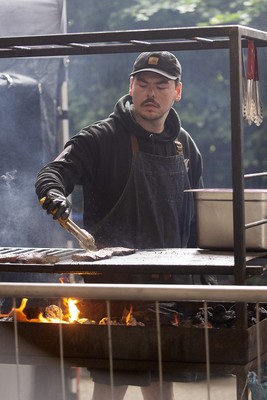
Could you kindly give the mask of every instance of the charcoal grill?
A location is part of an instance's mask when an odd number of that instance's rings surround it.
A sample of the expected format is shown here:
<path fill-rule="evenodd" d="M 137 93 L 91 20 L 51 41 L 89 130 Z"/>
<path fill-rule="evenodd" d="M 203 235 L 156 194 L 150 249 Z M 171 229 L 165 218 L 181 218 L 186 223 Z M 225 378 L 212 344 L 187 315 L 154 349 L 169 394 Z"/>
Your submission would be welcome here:
<path fill-rule="evenodd" d="M 175 274 L 197 274 L 201 273 L 234 274 L 234 262 L 232 253 L 218 253 L 211 251 L 195 249 L 176 249 L 138 250 L 133 254 L 125 256 L 116 256 L 109 259 L 91 262 L 74 262 L 71 258 L 72 254 L 85 252 L 81 249 L 55 248 L 0 248 L 0 255 L 31 253 L 39 252 L 44 255 L 58 255 L 59 261 L 53 264 L 0 263 L 0 271 L 10 272 L 65 273 L 80 274 L 93 281 L 96 274 L 101 276 L 101 281 L 108 282 L 110 275 L 119 272 L 128 276 L 139 274 L 145 275 L 170 273 Z M 257 355 L 257 326 L 246 328 L 237 326 L 234 330 L 230 328 L 210 329 L 209 340 L 211 371 L 236 374 L 238 378 L 237 390 L 239 396 L 245 384 L 247 372 L 256 365 Z M 173 381 L 180 371 L 205 371 L 206 361 L 204 329 L 169 326 L 161 326 L 162 364 L 165 372 L 171 374 Z M 131 371 L 145 369 L 158 370 L 157 330 L 154 326 L 137 327 L 116 326 L 112 328 L 113 370 L 127 370 Z M 64 360 L 68 365 L 104 369 L 109 369 L 108 330 L 107 326 L 70 324 L 62 326 Z M 26 364 L 46 365 L 60 356 L 59 331 L 57 324 L 28 323 L 18 323 L 20 362 Z M 0 357 L 3 363 L 15 363 L 14 336 L 14 327 L 12 322 L 1 322 L 0 327 Z M 247 254 L 247 276 L 264 273 L 267 258 L 265 252 Z M 262 320 L 260 325 L 261 360 L 267 359 L 267 320 Z"/>
<path fill-rule="evenodd" d="M 142 371 L 147 370 L 158 371 L 159 366 L 158 355 L 158 331 L 156 326 L 100 326 L 96 325 L 25 323 L 1 322 L 0 327 L 0 358 L 2 363 L 17 363 L 17 354 L 14 334 L 18 332 L 19 363 L 41 366 L 53 364 L 63 355 L 65 366 L 79 366 L 91 369 L 110 370 L 110 332 L 112 341 L 113 371 Z M 258 360 L 258 344 L 261 350 L 261 361 L 265 361 L 267 357 L 267 342 L 266 337 L 267 319 L 247 329 L 235 327 L 231 328 L 209 329 L 209 351 L 210 369 L 212 373 L 222 373 L 233 374 L 237 376 L 237 394 L 239 399 L 244 388 L 248 371 L 256 368 Z M 206 372 L 206 345 L 204 328 L 192 328 L 163 325 L 160 329 L 160 335 L 162 370 L 174 381 L 179 380 L 179 373 L 187 371 Z M 89 293 L 96 284 L 90 285 L 70 285 L 78 294 L 81 287 Z M 62 296 L 70 287 L 56 284 L 58 293 Z M 114 285 L 103 285 L 101 289 L 105 289 L 108 298 L 110 296 L 109 287 L 114 289 Z M 0 294 L 7 293 L 8 289 L 1 285 Z M 27 286 L 31 284 L 25 284 L 20 291 L 27 293 Z M 136 291 L 139 285 L 129 285 Z M 24 285 L 17 283 L 17 289 Z M 14 293 L 18 293 L 14 284 Z M 128 288 L 127 295 L 131 292 Z M 151 288 L 155 285 L 147 285 Z M 58 286 L 64 290 L 58 290 Z"/>
<path fill-rule="evenodd" d="M 157 332 L 155 326 L 112 326 L 112 342 L 114 367 L 120 370 L 125 369 L 133 371 L 149 367 L 153 370 L 158 370 L 158 351 Z M 257 357 L 256 340 L 256 325 L 246 329 L 240 329 L 222 328 L 209 330 L 209 341 L 211 369 L 217 371 L 226 371 L 231 374 L 238 368 L 247 368 L 254 365 Z M 62 325 L 64 350 L 64 359 L 67 364 L 74 366 L 109 369 L 108 327 L 100 325 L 68 324 Z M 161 326 L 162 361 L 164 370 L 175 371 L 185 367 L 191 370 L 199 369 L 201 363 L 204 370 L 206 362 L 204 328 L 167 326 Z M 28 364 L 49 364 L 50 359 L 60 357 L 59 332 L 58 324 L 18 322 L 20 363 Z M 14 327 L 12 322 L 1 322 L 0 327 L 1 340 L 0 347 L 1 362 L 15 363 L 15 355 L 13 331 Z M 259 325 L 261 333 L 261 347 L 264 361 L 267 350 L 267 320 L 262 320 Z"/>

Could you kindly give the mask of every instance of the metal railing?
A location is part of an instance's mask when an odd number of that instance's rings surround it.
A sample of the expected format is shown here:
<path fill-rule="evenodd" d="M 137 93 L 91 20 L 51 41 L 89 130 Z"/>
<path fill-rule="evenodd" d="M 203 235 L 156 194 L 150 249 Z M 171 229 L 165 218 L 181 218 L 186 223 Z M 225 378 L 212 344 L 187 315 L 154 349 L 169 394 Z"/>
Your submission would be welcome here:
<path fill-rule="evenodd" d="M 205 318 L 205 344 L 206 366 L 207 388 L 207 399 L 210 400 L 210 353 L 208 319 L 208 302 L 221 302 L 256 303 L 256 322 L 257 356 L 256 369 L 259 377 L 262 363 L 261 352 L 261 339 L 259 312 L 259 303 L 267 303 L 267 288 L 263 286 L 228 286 L 174 285 L 126 284 L 58 284 L 36 283 L 12 283 L 6 282 L 0 284 L 0 297 L 13 297 L 14 306 L 16 297 L 39 298 L 55 298 L 72 297 L 78 299 L 103 300 L 107 301 L 107 317 L 111 320 L 109 302 L 115 300 L 142 301 L 150 301 L 155 302 L 157 339 L 158 349 L 158 364 L 160 381 L 162 384 L 161 334 L 159 311 L 159 303 L 167 301 L 180 301 L 184 302 L 193 301 L 199 301 L 203 303 L 204 314 Z M 108 326 L 109 351 L 110 367 L 110 378 L 111 388 L 113 385 L 113 366 L 112 327 Z M 15 317 L 14 329 L 15 333 L 16 361 L 18 366 L 20 362 L 19 353 L 19 346 L 17 322 Z M 62 381 L 62 399 L 65 400 L 64 363 L 64 355 L 62 351 L 61 359 Z M 246 385 L 241 390 L 237 391 L 237 398 L 238 400 L 247 398 Z M 61 328 L 59 328 L 59 335 L 62 349 L 63 336 Z M 163 391 L 160 398 L 164 399 Z M 110 400 L 116 400 L 113 396 Z"/>
<path fill-rule="evenodd" d="M 134 284 L 64 284 L 32 283 L 6 282 L 0 284 L 0 296 L 5 297 L 26 297 L 41 298 L 64 297 L 71 297 L 100 300 L 129 300 L 152 301 L 201 301 L 240 302 L 255 302 L 267 302 L 267 287 L 263 286 L 222 285 L 211 286 L 195 285 Z"/>

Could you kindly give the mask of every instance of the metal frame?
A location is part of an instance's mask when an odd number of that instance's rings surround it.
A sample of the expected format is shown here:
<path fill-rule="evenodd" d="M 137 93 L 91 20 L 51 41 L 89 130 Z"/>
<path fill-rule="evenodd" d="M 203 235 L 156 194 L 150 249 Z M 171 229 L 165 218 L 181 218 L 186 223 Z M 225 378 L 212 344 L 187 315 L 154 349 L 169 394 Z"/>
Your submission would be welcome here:
<path fill-rule="evenodd" d="M 118 53 L 130 53 L 143 51 L 162 50 L 176 51 L 181 50 L 190 50 L 229 49 L 230 77 L 231 112 L 232 167 L 233 201 L 234 243 L 234 253 L 235 281 L 236 285 L 243 285 L 246 278 L 246 259 L 245 236 L 244 203 L 243 133 L 242 100 L 242 47 L 247 47 L 247 39 L 253 39 L 257 47 L 267 47 L 267 32 L 262 31 L 238 25 L 230 25 L 228 26 L 194 27 L 178 28 L 100 32 L 94 32 L 37 36 L 5 37 L 0 38 L 0 58 L 41 57 L 83 55 Z M 246 317 L 244 308 L 240 311 L 241 319 L 241 325 L 246 326 Z"/>
<path fill-rule="evenodd" d="M 115 53 L 138 52 L 148 50 L 198 50 L 234 48 L 240 40 L 250 38 L 256 41 L 257 46 L 267 46 L 267 33 L 263 31 L 253 29 L 237 25 L 224 26 L 197 27 L 137 30 L 113 31 L 79 33 L 67 34 L 24 36 L 16 37 L 4 37 L 0 38 L 0 58 L 23 57 L 61 56 L 72 55 L 101 54 Z"/>
<path fill-rule="evenodd" d="M 155 50 L 192 50 L 229 49 L 230 76 L 231 114 L 232 164 L 233 199 L 234 233 L 235 284 L 243 284 L 246 277 L 245 236 L 244 209 L 244 181 L 243 158 L 243 120 L 241 111 L 242 95 L 242 47 L 246 47 L 248 39 L 254 39 L 256 46 L 267 47 L 267 32 L 236 25 L 225 26 L 197 27 L 158 29 L 117 31 L 103 32 L 94 32 L 38 36 L 4 37 L 0 38 L 0 58 L 19 57 L 37 57 L 83 55 L 148 51 Z"/>

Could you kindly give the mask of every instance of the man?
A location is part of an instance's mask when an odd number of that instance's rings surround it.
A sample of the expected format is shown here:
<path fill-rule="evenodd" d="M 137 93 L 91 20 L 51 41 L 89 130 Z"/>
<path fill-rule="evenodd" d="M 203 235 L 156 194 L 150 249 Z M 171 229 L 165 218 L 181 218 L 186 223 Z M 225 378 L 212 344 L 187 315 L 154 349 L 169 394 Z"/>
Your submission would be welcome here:
<path fill-rule="evenodd" d="M 110 246 L 125 246 L 137 248 L 160 248 L 187 247 L 190 235 L 190 227 L 193 217 L 193 198 L 185 189 L 202 187 L 202 158 L 192 138 L 181 126 L 179 117 L 172 107 L 174 103 L 180 101 L 182 92 L 181 73 L 181 65 L 175 56 L 168 52 L 146 52 L 139 55 L 134 64 L 130 77 L 129 93 L 121 98 L 115 106 L 114 111 L 108 118 L 90 125 L 69 140 L 61 154 L 39 172 L 36 182 L 36 192 L 39 198 L 46 197 L 43 207 L 56 218 L 67 218 L 71 210 L 71 205 L 67 198 L 77 184 L 83 186 L 84 228 L 93 234 L 99 247 Z M 160 396 L 159 383 L 154 381 L 148 386 L 142 387 L 143 398 L 147 400 L 155 400 Z M 108 385 L 97 383 L 95 387 L 93 400 L 110 398 L 110 389 Z M 163 382 L 164 400 L 172 400 L 174 397 L 171 383 Z M 123 399 L 128 385 L 114 387 L 116 400 Z"/>

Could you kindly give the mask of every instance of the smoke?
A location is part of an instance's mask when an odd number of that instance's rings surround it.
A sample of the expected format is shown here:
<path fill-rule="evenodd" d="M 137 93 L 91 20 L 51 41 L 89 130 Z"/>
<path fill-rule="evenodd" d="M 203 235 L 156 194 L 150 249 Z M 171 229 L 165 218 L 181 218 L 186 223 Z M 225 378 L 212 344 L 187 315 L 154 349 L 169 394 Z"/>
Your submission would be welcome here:
<path fill-rule="evenodd" d="M 30 205 L 34 200 L 34 179 L 42 160 L 41 153 L 42 149 L 41 134 L 41 118 L 39 93 L 37 83 L 34 79 L 21 75 L 12 73 L 8 73 L 13 82 L 12 86 L 8 85 L 5 79 L 0 79 L 0 135 L 1 139 L 0 154 L 0 215 L 1 219 L 0 234 L 0 246 L 15 246 L 16 245 L 31 246 L 30 231 L 27 227 L 26 215 L 29 216 L 29 210 L 26 204 Z M 39 164 L 37 164 L 39 158 Z"/>
<path fill-rule="evenodd" d="M 44 164 L 52 159 L 52 155 L 45 157 L 44 132 L 50 132 L 51 125 L 56 126 L 56 117 L 52 110 L 44 115 L 49 116 L 47 123 L 49 126 L 44 125 L 43 114 L 43 96 L 45 89 L 40 93 L 38 80 L 25 75 L 8 72 L 13 82 L 12 86 L 8 85 L 5 79 L 0 79 L 0 212 L 1 223 L 0 228 L 0 247 L 6 246 L 19 247 L 65 247 L 66 239 L 65 232 L 46 215 L 39 204 L 35 191 L 35 180 L 38 172 Z M 46 97 L 46 103 L 53 103 L 51 97 Z M 54 144 L 54 155 L 57 150 Z"/>
<path fill-rule="evenodd" d="M 5 183 L 6 184 L 9 191 L 11 190 L 11 186 L 12 180 L 13 182 L 17 173 L 17 170 L 12 170 L 14 171 L 9 171 L 5 174 L 0 177 L 0 181 Z"/>

